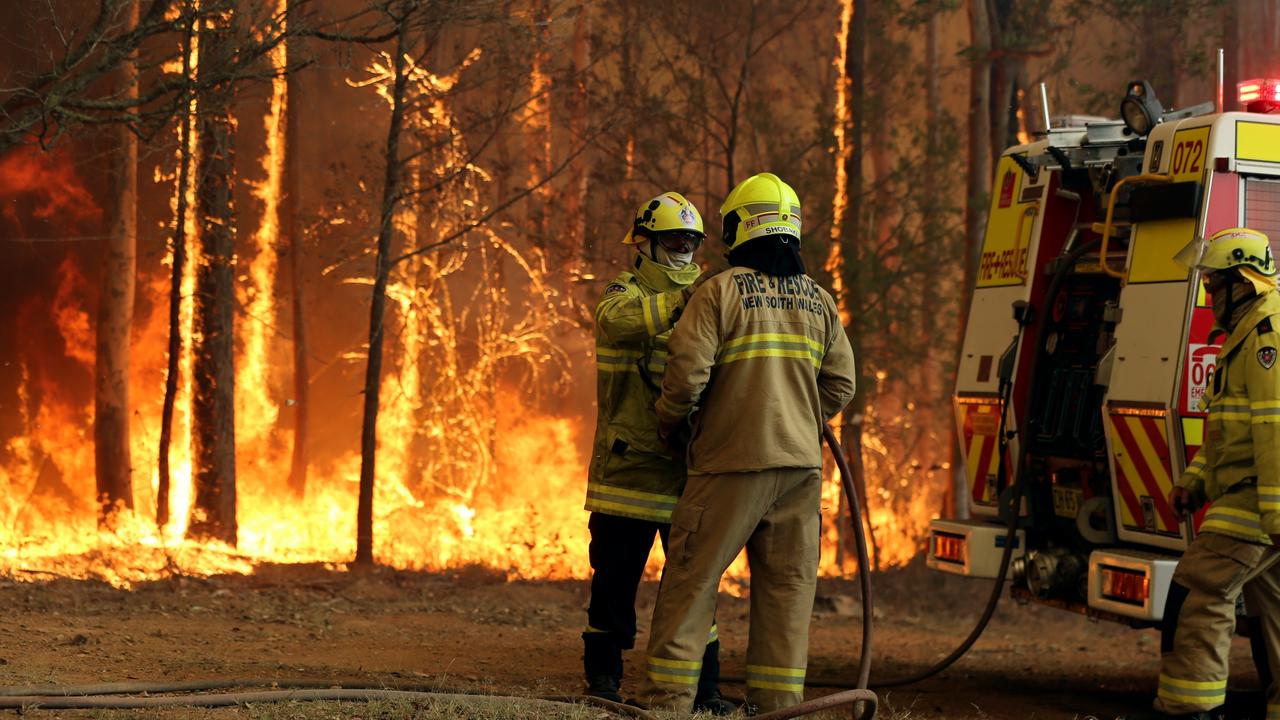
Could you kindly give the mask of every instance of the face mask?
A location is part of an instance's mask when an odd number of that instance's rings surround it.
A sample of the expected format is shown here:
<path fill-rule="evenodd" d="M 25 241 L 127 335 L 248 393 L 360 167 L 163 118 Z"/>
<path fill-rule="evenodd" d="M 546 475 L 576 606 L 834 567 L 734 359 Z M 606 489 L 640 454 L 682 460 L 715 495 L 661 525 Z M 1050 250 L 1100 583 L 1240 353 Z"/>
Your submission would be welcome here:
<path fill-rule="evenodd" d="M 658 243 L 651 241 L 646 251 L 642 250 L 650 259 L 659 264 L 675 269 L 681 268 L 689 264 L 693 259 L 693 252 L 681 253 L 677 253 L 669 251 Z"/>
<path fill-rule="evenodd" d="M 1215 319 L 1220 327 L 1232 330 L 1246 311 L 1250 301 L 1257 293 L 1252 284 L 1236 276 L 1223 276 L 1220 282 L 1207 284 L 1207 288 Z"/>

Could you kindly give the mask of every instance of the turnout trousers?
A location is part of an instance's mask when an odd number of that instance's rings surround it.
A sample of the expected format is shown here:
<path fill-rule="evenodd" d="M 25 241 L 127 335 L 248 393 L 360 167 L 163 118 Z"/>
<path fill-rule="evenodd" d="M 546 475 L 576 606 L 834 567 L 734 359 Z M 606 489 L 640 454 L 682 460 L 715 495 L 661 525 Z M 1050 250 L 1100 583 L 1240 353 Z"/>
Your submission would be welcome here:
<path fill-rule="evenodd" d="M 667 550 L 670 524 L 593 512 L 587 522 L 590 533 L 589 558 L 592 569 L 591 591 L 588 609 L 588 628 L 583 632 L 584 652 L 584 671 L 588 681 L 597 676 L 611 676 L 620 686 L 623 674 L 623 651 L 634 647 L 637 628 L 635 605 L 638 588 L 656 535 Z M 698 687 L 700 698 L 717 689 L 719 670 L 719 645 L 717 629 L 712 621 L 710 635 L 704 634 L 703 671 Z"/>
<path fill-rule="evenodd" d="M 688 712 L 692 706 L 706 629 L 711 624 L 719 578 L 745 546 L 751 571 L 750 628 L 746 667 L 747 702 L 764 712 L 801 703 L 807 662 L 809 624 L 815 594 L 820 534 L 820 473 L 818 469 L 786 468 L 744 473 L 691 475 L 674 512 L 668 558 L 661 580 L 647 652 L 646 671 L 639 699 L 642 706 Z"/>
<path fill-rule="evenodd" d="M 1191 713 L 1215 709 L 1225 703 L 1228 675 L 1228 657 L 1236 621 L 1236 599 L 1243 593 L 1250 615 L 1259 618 L 1268 662 L 1273 671 L 1280 665 L 1280 551 L 1274 547 L 1245 541 L 1216 533 L 1205 533 L 1196 537 L 1177 564 L 1165 613 L 1177 622 L 1171 635 L 1166 632 L 1162 647 L 1161 669 L 1155 709 L 1168 714 Z M 1274 678 L 1267 690 L 1267 720 L 1280 720 L 1280 688 Z"/>

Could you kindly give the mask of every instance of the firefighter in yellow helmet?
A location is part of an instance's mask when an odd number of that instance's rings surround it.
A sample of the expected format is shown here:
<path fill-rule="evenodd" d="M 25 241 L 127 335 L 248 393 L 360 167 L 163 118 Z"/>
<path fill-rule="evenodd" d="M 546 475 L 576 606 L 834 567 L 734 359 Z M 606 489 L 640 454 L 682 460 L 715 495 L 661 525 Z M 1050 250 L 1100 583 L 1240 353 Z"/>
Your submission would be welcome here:
<path fill-rule="evenodd" d="M 1198 534 L 1178 563 L 1166 603 L 1161 666 L 1154 717 L 1214 718 L 1226 699 L 1227 661 L 1235 623 L 1236 600 L 1242 591 L 1250 611 L 1260 616 L 1267 655 L 1272 668 L 1280 668 L 1280 527 L 1280 368 L 1276 368 L 1280 337 L 1280 296 L 1277 292 L 1275 260 L 1266 234 L 1247 228 L 1229 228 L 1213 235 L 1196 265 L 1210 297 L 1217 326 L 1227 333 L 1209 389 L 1205 442 L 1170 494 L 1171 505 L 1181 513 L 1210 502 Z M 1273 680 L 1268 692 L 1268 718 L 1280 718 L 1280 689 Z"/>
<path fill-rule="evenodd" d="M 635 596 L 656 534 L 666 547 L 672 512 L 686 480 L 684 461 L 666 450 L 659 439 L 654 407 L 666 365 L 668 335 L 702 275 L 692 256 L 705 236 L 702 218 L 693 204 L 678 193 L 667 192 L 641 205 L 623 242 L 637 249 L 631 268 L 618 275 L 606 288 L 595 312 L 596 332 L 598 416 L 585 507 L 591 512 L 589 558 L 593 573 L 584 642 L 584 666 L 589 694 L 620 702 L 619 689 L 623 673 L 622 651 L 634 647 L 636 631 Z M 735 707 L 722 699 L 717 688 L 719 643 L 714 622 L 709 618 L 701 634 L 705 670 L 697 681 L 699 709 L 726 715 Z"/>
<path fill-rule="evenodd" d="M 795 191 L 775 175 L 762 172 L 735 186 L 720 209 L 730 269 L 709 279 L 690 301 L 672 335 L 657 413 L 665 437 L 675 437 L 691 422 L 687 459 L 689 480 L 674 510 L 668 557 L 653 618 L 640 705 L 688 711 L 699 672 L 702 638 L 711 619 L 720 576 L 745 546 L 752 571 L 751 616 L 746 672 L 747 702 L 760 712 L 790 706 L 803 700 L 809 629 L 819 559 L 821 427 L 853 399 L 855 387 L 854 357 L 832 296 L 806 274 L 801 257 L 801 206 Z"/>

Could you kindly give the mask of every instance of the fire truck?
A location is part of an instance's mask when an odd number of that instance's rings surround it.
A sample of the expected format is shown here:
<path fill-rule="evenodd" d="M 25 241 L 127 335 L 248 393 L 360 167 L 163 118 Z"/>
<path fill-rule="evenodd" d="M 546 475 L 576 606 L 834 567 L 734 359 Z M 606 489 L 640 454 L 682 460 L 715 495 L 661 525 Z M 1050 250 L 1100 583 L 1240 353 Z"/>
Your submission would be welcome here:
<path fill-rule="evenodd" d="M 1139 626 L 1160 622 L 1174 566 L 1196 531 L 1199 517 L 1182 520 L 1168 500 L 1170 490 L 1203 441 L 1206 415 L 1201 401 L 1218 355 L 1212 313 L 1197 272 L 1174 259 L 1190 243 L 1228 227 L 1246 226 L 1266 232 L 1280 253 L 1280 80 L 1254 80 L 1238 85 L 1245 112 L 1221 112 L 1211 103 L 1179 111 L 1165 111 L 1147 82 L 1131 82 L 1121 105 L 1122 120 L 1072 117 L 1057 119 L 1038 140 L 1006 149 L 996 165 L 984 243 L 968 316 L 953 399 L 968 488 L 971 520 L 935 519 L 930 528 L 928 565 L 938 571 L 995 579 L 1005 563 L 1012 596 Z"/>

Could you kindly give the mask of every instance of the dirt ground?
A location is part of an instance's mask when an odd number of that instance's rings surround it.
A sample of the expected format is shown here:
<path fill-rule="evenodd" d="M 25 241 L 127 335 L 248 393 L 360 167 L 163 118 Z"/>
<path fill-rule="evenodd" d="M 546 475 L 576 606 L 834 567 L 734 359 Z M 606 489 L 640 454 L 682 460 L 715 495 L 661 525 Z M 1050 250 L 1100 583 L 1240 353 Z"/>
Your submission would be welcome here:
<path fill-rule="evenodd" d="M 252 576 L 175 577 L 120 590 L 102 583 L 32 576 L 0 578 L 0 685 L 224 678 L 306 678 L 330 681 L 357 678 L 393 686 L 406 683 L 511 694 L 577 693 L 581 688 L 580 639 L 588 588 L 584 581 L 505 581 L 501 576 L 480 570 L 430 574 L 377 570 L 359 575 L 312 565 L 260 567 Z M 966 657 L 942 675 L 915 686 L 880 691 L 883 717 L 907 720 L 943 718 L 1108 718 L 1147 706 L 1158 668 L 1158 635 L 1038 606 L 1019 606 L 1005 597 L 984 637 Z M 876 595 L 873 681 L 922 668 L 951 651 L 968 632 L 983 606 L 990 583 L 933 573 L 918 565 L 875 575 Z M 852 677 L 859 649 L 861 610 L 854 581 L 823 580 L 815 606 L 809 677 Z M 718 611 L 725 674 L 740 674 L 744 669 L 749 600 L 725 595 Z M 1233 653 L 1233 687 L 1257 688 L 1246 641 L 1238 638 Z M 646 583 L 641 593 L 642 626 L 652 608 L 657 584 Z M 636 687 L 639 649 L 630 656 L 624 690 Z M 726 683 L 726 695 L 742 697 L 743 688 Z M 59 715 L 85 718 L 87 711 L 63 711 Z"/>

